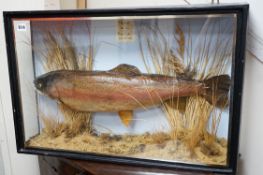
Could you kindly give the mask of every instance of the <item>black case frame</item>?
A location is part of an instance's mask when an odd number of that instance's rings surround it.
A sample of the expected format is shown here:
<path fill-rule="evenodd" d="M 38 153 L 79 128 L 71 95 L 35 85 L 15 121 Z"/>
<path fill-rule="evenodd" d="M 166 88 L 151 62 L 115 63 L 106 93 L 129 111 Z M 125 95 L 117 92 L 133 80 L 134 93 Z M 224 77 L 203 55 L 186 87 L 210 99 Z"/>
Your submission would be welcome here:
<path fill-rule="evenodd" d="M 17 150 L 20 153 L 37 154 L 41 155 L 65 157 L 67 158 L 106 162 L 110 162 L 120 164 L 131 164 L 137 166 L 144 166 L 171 169 L 181 169 L 189 171 L 200 171 L 213 173 L 228 174 L 235 174 L 237 169 L 238 145 L 240 125 L 241 103 L 245 54 L 246 28 L 247 28 L 248 4 L 221 4 L 219 5 L 208 5 L 180 6 L 164 8 L 150 8 L 128 9 L 108 9 L 80 10 L 45 11 L 20 11 L 4 12 L 4 18 L 6 38 L 6 43 L 8 58 L 9 71 L 13 112 L 16 136 Z M 229 133 L 228 137 L 229 139 L 227 158 L 228 156 L 227 166 L 213 166 L 199 165 L 183 163 L 135 158 L 103 155 L 99 154 L 78 152 L 38 148 L 30 148 L 25 146 L 25 141 L 24 130 L 21 101 L 17 64 L 13 30 L 13 24 L 12 19 L 33 18 L 71 17 L 98 17 L 121 16 L 139 16 L 162 15 L 187 15 L 210 14 L 236 14 L 237 19 L 235 57 L 232 62 L 232 80 L 230 106 Z"/>

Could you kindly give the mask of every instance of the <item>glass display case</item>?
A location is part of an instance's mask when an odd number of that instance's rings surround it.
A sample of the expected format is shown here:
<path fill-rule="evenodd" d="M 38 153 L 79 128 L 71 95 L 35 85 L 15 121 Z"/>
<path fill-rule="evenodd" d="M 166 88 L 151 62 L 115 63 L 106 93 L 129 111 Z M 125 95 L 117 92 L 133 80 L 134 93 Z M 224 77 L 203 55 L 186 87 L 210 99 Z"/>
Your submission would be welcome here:
<path fill-rule="evenodd" d="M 81 159 L 167 168 L 175 168 L 233 174 L 236 169 L 243 73 L 248 4 L 229 5 L 190 6 L 161 8 L 93 10 L 69 11 L 44 11 L 4 12 L 11 90 L 18 152 L 58 156 Z"/>

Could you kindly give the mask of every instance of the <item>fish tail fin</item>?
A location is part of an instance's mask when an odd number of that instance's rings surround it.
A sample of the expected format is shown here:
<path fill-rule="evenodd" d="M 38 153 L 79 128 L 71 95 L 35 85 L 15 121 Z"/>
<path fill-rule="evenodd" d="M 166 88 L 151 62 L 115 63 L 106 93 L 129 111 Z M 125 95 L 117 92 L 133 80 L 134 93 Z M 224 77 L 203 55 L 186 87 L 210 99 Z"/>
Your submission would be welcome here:
<path fill-rule="evenodd" d="M 215 106 L 220 108 L 224 108 L 227 107 L 228 103 L 229 103 L 228 96 L 231 81 L 229 75 L 223 74 L 225 75 L 221 75 L 209 78 L 203 81 L 204 85 L 204 89 L 201 93 L 200 95 L 204 98 L 211 104 Z"/>

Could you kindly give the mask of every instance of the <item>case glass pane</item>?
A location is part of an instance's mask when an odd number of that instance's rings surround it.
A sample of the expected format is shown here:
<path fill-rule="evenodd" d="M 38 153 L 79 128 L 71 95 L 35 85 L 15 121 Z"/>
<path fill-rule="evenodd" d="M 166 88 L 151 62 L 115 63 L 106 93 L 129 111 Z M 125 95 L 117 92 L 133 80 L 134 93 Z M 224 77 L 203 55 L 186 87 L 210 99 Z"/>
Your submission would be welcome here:
<path fill-rule="evenodd" d="M 32 148 L 41 148 L 128 157 L 206 165 L 227 165 L 228 139 L 231 91 L 232 62 L 234 57 L 236 22 L 236 14 L 219 14 L 217 15 L 178 15 L 144 16 L 98 17 L 64 18 L 33 18 L 13 19 L 17 63 L 20 88 L 26 146 Z"/>

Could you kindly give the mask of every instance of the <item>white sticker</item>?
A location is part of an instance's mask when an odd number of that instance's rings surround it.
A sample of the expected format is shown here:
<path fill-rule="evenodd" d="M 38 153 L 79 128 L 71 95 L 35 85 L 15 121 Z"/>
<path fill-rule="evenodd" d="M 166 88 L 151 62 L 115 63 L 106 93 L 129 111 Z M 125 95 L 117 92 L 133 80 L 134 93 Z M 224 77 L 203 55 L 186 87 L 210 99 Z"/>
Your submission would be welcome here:
<path fill-rule="evenodd" d="M 17 24 L 17 31 L 26 31 L 26 24 L 24 23 L 19 23 L 21 24 Z"/>

